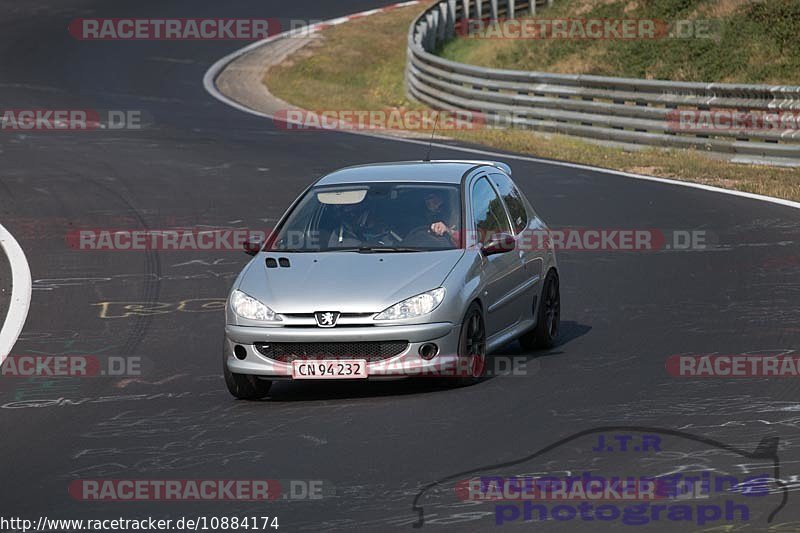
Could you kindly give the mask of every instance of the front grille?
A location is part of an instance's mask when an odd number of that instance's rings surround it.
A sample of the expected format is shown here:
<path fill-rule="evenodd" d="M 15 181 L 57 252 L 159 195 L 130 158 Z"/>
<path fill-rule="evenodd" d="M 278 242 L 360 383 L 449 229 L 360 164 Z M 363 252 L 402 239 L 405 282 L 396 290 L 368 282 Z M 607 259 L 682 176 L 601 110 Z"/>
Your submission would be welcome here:
<path fill-rule="evenodd" d="M 409 347 L 408 341 L 365 341 L 363 342 L 282 342 L 256 343 L 255 347 L 260 354 L 277 361 L 288 363 L 294 360 L 317 359 L 329 360 L 346 359 L 363 359 L 369 362 L 381 361 L 399 355 Z"/>
<path fill-rule="evenodd" d="M 372 316 L 377 313 L 340 313 L 339 318 L 367 318 Z M 315 318 L 315 313 L 282 313 L 282 315 L 286 317 L 297 318 Z"/>
<path fill-rule="evenodd" d="M 343 327 L 351 328 L 360 327 L 377 327 L 377 324 L 367 323 L 343 324 L 337 323 L 336 328 Z M 307 329 L 310 327 L 316 327 L 316 323 L 314 324 L 285 324 L 280 327 L 287 328 L 303 328 Z"/>

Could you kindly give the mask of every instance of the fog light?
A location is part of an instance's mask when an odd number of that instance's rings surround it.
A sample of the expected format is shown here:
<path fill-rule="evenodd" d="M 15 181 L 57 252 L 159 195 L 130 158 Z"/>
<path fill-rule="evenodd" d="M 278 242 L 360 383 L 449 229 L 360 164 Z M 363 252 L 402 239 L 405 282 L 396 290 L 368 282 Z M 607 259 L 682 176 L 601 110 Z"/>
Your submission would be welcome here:
<path fill-rule="evenodd" d="M 245 348 L 244 347 L 240 345 L 236 345 L 234 348 L 234 354 L 236 358 L 240 360 L 244 360 L 247 356 L 247 352 Z"/>
<path fill-rule="evenodd" d="M 429 360 L 433 358 L 437 355 L 439 350 L 437 345 L 433 343 L 427 343 L 420 346 L 419 351 L 419 355 L 424 359 Z"/>

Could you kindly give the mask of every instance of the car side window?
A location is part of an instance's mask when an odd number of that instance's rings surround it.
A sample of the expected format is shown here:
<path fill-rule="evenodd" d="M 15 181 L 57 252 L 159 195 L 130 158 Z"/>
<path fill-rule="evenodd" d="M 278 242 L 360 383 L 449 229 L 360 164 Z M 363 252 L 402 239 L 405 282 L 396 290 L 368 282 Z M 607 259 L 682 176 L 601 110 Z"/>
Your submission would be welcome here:
<path fill-rule="evenodd" d="M 482 177 L 473 185 L 471 201 L 472 215 L 478 235 L 477 240 L 483 244 L 488 244 L 494 235 L 501 232 L 512 233 L 507 214 L 501 200 L 486 178 Z"/>
<path fill-rule="evenodd" d="M 528 218 L 526 210 L 521 194 L 515 185 L 506 175 L 494 173 L 489 176 L 502 197 L 507 207 L 516 233 L 519 233 L 527 227 L 528 222 Z"/>

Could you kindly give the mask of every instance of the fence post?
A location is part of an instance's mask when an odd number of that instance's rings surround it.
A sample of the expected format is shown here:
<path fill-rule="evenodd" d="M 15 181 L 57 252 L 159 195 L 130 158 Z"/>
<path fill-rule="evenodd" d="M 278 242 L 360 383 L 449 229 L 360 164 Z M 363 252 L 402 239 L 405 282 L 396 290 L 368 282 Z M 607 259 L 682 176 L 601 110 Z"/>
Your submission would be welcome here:
<path fill-rule="evenodd" d="M 430 17 L 428 47 L 428 51 L 433 52 L 437 45 L 439 29 L 439 23 L 440 13 L 438 9 L 436 9 L 431 12 Z"/>
<path fill-rule="evenodd" d="M 456 0 L 447 0 L 446 13 L 447 14 L 446 21 L 446 39 L 450 39 L 454 37 L 455 33 Z"/>
<path fill-rule="evenodd" d="M 515 17 L 515 0 L 506 0 L 508 1 L 507 8 L 507 18 L 510 19 L 514 19 Z"/>
<path fill-rule="evenodd" d="M 496 21 L 498 17 L 498 0 L 490 0 L 491 8 L 491 19 L 492 21 Z"/>
<path fill-rule="evenodd" d="M 426 21 L 422 21 L 418 27 L 418 31 L 414 34 L 413 38 L 413 42 L 419 45 L 424 49 L 425 43 L 425 39 L 427 38 L 428 30 L 428 24 Z"/>
<path fill-rule="evenodd" d="M 447 3 L 441 2 L 438 5 L 437 15 L 439 16 L 435 18 L 437 26 L 436 28 L 437 32 L 437 45 L 446 41 L 447 12 L 448 8 Z"/>

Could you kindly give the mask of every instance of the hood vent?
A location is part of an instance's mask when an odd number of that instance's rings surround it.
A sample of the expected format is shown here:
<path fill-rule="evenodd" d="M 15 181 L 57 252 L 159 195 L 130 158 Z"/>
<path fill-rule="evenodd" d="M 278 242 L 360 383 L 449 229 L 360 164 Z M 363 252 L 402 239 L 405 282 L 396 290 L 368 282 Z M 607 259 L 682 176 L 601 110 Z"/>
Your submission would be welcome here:
<path fill-rule="evenodd" d="M 266 264 L 267 268 L 277 268 L 278 266 L 286 268 L 290 267 L 289 259 L 284 257 L 276 259 L 269 256 L 266 260 Z"/>

